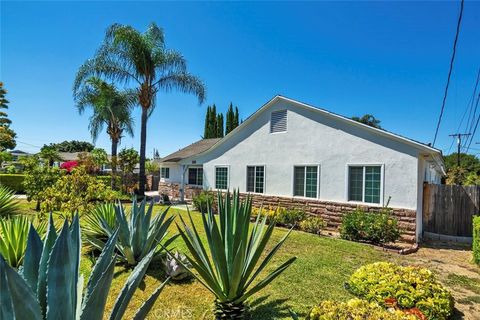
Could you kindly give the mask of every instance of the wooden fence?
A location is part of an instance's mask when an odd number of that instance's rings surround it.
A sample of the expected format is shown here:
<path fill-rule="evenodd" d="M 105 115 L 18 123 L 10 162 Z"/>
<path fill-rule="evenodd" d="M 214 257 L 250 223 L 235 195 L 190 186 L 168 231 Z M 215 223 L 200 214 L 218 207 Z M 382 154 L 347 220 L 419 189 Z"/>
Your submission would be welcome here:
<path fill-rule="evenodd" d="M 423 192 L 423 232 L 456 237 L 472 237 L 472 219 L 473 215 L 479 214 L 480 204 L 480 186 L 437 185 L 433 184 L 425 184 Z"/>

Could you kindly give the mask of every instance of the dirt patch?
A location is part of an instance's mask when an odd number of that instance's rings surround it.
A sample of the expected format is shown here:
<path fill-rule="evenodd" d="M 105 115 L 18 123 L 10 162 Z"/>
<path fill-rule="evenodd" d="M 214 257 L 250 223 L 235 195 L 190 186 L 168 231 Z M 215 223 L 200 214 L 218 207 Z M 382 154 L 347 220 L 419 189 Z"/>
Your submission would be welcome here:
<path fill-rule="evenodd" d="M 410 264 L 425 267 L 436 273 L 440 281 L 450 289 L 455 299 L 456 314 L 453 319 L 480 320 L 480 268 L 472 263 L 472 253 L 469 245 L 455 243 L 439 242 L 428 242 L 422 244 L 417 252 L 406 256 L 400 257 L 400 261 L 404 264 Z"/>

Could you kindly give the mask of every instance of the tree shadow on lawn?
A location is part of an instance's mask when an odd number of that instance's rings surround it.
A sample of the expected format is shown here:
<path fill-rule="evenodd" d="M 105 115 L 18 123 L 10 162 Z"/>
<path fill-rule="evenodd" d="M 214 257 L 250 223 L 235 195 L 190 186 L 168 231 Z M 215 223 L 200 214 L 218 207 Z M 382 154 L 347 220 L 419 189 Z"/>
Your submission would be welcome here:
<path fill-rule="evenodd" d="M 257 298 L 250 303 L 250 313 L 251 319 L 279 319 L 291 317 L 290 316 L 289 306 L 284 303 L 289 299 L 278 299 L 267 301 L 270 295 L 268 295 Z"/>

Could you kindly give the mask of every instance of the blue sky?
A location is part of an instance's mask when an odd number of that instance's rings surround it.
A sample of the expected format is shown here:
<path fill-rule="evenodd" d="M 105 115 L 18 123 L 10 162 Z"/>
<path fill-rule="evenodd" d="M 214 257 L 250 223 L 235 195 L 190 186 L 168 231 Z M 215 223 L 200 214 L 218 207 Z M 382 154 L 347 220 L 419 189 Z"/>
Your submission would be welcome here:
<path fill-rule="evenodd" d="M 423 142 L 432 142 L 445 85 L 460 2 L 304 2 L 221 3 L 89 2 L 16 2 L 0 1 L 0 77 L 9 91 L 10 115 L 19 140 L 18 149 L 35 151 L 45 143 L 74 139 L 91 141 L 88 129 L 88 113 L 80 116 L 74 105 L 71 88 L 75 73 L 80 65 L 93 55 L 103 38 L 105 29 L 112 23 L 129 24 L 143 31 L 152 20 L 164 29 L 168 47 L 181 51 L 189 63 L 190 71 L 200 76 L 207 86 L 207 103 L 199 105 L 194 97 L 177 93 L 159 94 L 157 107 L 148 124 L 147 156 L 151 156 L 153 148 L 157 148 L 163 156 L 200 138 L 206 106 L 215 102 L 217 109 L 225 111 L 231 101 L 239 107 L 241 118 L 247 117 L 277 93 L 348 116 L 371 113 L 381 120 L 384 128 Z M 480 2 L 466 1 L 456 60 L 444 116 L 436 146 L 447 152 L 453 140 L 447 135 L 456 131 L 472 93 L 477 71 L 480 66 Z M 135 137 L 122 139 L 122 147 L 139 147 L 139 112 L 137 108 Z M 97 146 L 110 150 L 109 138 L 104 133 L 97 142 Z M 478 132 L 475 141 L 480 141 Z"/>

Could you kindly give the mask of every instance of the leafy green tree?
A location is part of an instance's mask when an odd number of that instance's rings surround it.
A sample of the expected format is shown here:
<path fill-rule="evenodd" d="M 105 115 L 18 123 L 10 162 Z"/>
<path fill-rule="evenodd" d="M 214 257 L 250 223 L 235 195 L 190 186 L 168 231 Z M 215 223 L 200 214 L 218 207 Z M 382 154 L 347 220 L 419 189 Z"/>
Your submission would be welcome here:
<path fill-rule="evenodd" d="M 11 121 L 8 117 L 7 113 L 2 110 L 7 110 L 9 101 L 5 97 L 7 93 L 3 86 L 3 82 L 0 82 L 0 151 L 2 151 L 15 148 L 16 144 L 15 137 L 16 139 L 16 134 L 10 127 Z"/>
<path fill-rule="evenodd" d="M 457 184 L 464 185 L 471 184 L 475 180 L 474 176 L 480 174 L 480 161 L 475 155 L 460 153 L 460 165 L 457 165 L 457 153 L 453 153 L 444 157 L 444 161 L 447 174 L 446 183 L 449 184 Z"/>
<path fill-rule="evenodd" d="M 356 116 L 351 117 L 353 118 L 351 119 L 359 122 L 370 126 L 375 128 L 382 129 L 382 128 L 380 125 L 381 121 L 375 118 L 373 115 L 369 114 L 366 114 L 360 117 Z"/>
<path fill-rule="evenodd" d="M 53 166 L 54 162 L 58 161 L 62 161 L 62 159 L 57 149 L 52 145 L 44 145 L 41 149 L 39 155 L 41 159 L 42 159 L 51 167 Z"/>
<path fill-rule="evenodd" d="M 53 143 L 49 144 L 59 152 L 71 152 L 69 153 L 78 152 L 89 152 L 93 150 L 94 149 L 94 145 L 88 142 L 84 141 L 70 140 L 72 141 L 64 141 L 60 143 Z"/>
<path fill-rule="evenodd" d="M 100 148 L 96 148 L 91 151 L 90 155 L 92 158 L 93 162 L 99 171 L 100 169 L 101 171 L 102 166 L 106 164 L 108 164 L 109 161 L 107 152 L 104 149 Z"/>
<path fill-rule="evenodd" d="M 135 149 L 131 148 L 125 148 L 120 151 L 120 152 L 118 156 L 119 165 L 121 169 L 124 173 L 133 173 L 135 167 L 139 162 L 140 158 L 139 154 Z"/>
<path fill-rule="evenodd" d="M 186 60 L 179 52 L 167 48 L 163 31 L 153 22 L 143 34 L 131 26 L 114 24 L 107 29 L 104 43 L 97 52 L 94 58 L 86 61 L 80 68 L 77 74 L 74 85 L 74 91 L 78 89 L 83 81 L 91 76 L 101 75 L 106 78 L 124 83 L 135 83 L 138 100 L 141 107 L 140 161 L 139 180 L 139 195 L 144 195 L 146 181 L 145 172 L 147 128 L 147 120 L 155 108 L 157 93 L 161 91 L 168 92 L 176 89 L 182 92 L 194 94 L 201 104 L 205 99 L 205 87 L 200 79 L 188 72 Z"/>
<path fill-rule="evenodd" d="M 11 161 L 13 158 L 11 154 L 9 152 L 5 151 L 0 151 L 0 168 L 1 168 L 3 163 L 6 162 Z"/>
<path fill-rule="evenodd" d="M 79 113 L 83 113 L 88 106 L 93 110 L 93 114 L 90 118 L 89 128 L 93 141 L 96 141 L 101 131 L 106 127 L 111 141 L 111 153 L 112 159 L 111 164 L 112 170 L 111 187 L 115 189 L 115 181 L 117 173 L 117 150 L 124 132 L 133 137 L 133 119 L 130 112 L 137 101 L 136 93 L 132 90 L 119 91 L 113 84 L 110 84 L 96 77 L 91 77 L 86 79 L 74 93 Z"/>
<path fill-rule="evenodd" d="M 48 187 L 53 185 L 61 176 L 63 171 L 58 168 L 42 165 L 38 156 L 33 156 L 29 157 L 25 157 L 20 160 L 24 168 L 24 172 L 25 176 L 23 184 L 27 197 L 27 201 L 36 201 L 36 210 L 39 211 L 41 204 L 44 199 L 41 193 Z"/>
<path fill-rule="evenodd" d="M 149 174 L 154 174 L 159 172 L 160 168 L 158 163 L 151 160 L 150 160 L 146 162 L 146 172 Z"/>

